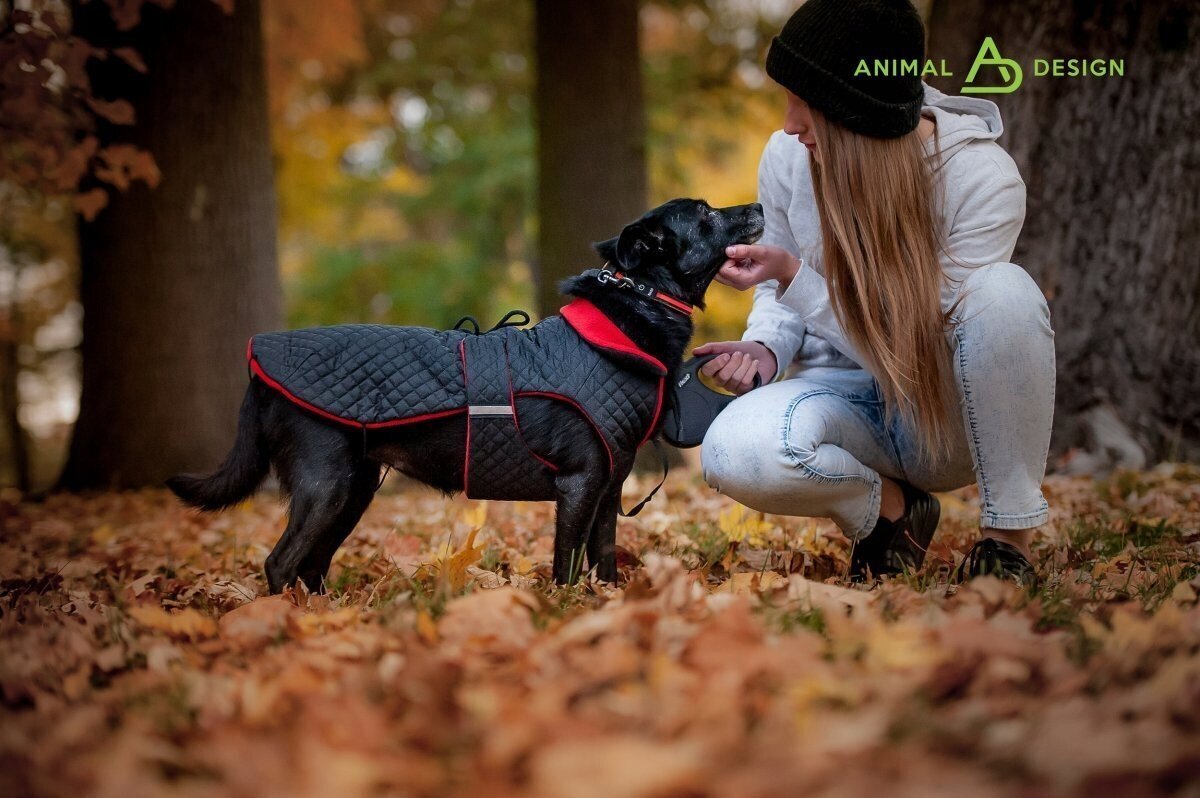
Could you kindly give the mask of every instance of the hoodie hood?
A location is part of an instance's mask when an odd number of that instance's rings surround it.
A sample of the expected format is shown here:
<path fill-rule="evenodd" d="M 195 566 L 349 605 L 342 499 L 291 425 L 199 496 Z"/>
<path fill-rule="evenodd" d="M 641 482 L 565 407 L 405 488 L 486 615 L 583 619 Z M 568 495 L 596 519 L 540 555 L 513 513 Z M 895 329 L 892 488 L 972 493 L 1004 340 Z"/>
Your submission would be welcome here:
<path fill-rule="evenodd" d="M 922 109 L 922 115 L 934 117 L 937 127 L 936 145 L 940 147 L 942 164 L 948 161 L 963 148 L 972 141 L 995 141 L 1003 132 L 1003 124 L 998 106 L 994 102 L 980 98 L 946 94 L 923 82 L 925 94 Z M 934 154 L 935 143 L 932 138 L 926 142 L 926 151 L 931 158 Z"/>

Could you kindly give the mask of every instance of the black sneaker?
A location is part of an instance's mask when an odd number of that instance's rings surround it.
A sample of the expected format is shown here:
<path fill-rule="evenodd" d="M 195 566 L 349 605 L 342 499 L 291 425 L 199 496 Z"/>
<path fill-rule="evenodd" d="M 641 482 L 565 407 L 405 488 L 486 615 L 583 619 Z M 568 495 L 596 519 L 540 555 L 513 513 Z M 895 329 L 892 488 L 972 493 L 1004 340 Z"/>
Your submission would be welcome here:
<path fill-rule="evenodd" d="M 1010 579 L 1027 588 L 1036 588 L 1037 580 L 1035 570 L 1029 560 L 1013 545 L 991 538 L 982 538 L 971 548 L 952 576 L 952 582 L 961 583 L 978 576 L 992 575 L 1002 579 Z"/>
<path fill-rule="evenodd" d="M 872 531 L 865 537 L 857 541 L 852 549 L 849 575 L 852 581 L 863 581 L 870 577 L 877 578 L 920 569 L 940 518 L 940 504 L 932 494 L 920 490 L 903 481 L 897 481 L 905 500 L 904 514 L 894 522 L 880 517 Z"/>

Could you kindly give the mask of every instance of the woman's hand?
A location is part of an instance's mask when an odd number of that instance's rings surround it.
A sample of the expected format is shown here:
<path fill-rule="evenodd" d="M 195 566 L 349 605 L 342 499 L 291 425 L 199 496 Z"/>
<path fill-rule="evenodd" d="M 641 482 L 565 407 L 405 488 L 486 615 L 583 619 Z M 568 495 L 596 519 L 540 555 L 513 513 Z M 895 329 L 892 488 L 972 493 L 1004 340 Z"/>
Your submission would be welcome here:
<path fill-rule="evenodd" d="M 774 378 L 777 367 L 775 357 L 767 347 L 756 341 L 728 341 L 708 343 L 695 348 L 692 355 L 698 356 L 716 353 L 719 355 L 703 366 L 701 372 L 711 377 L 716 385 L 736 395 L 741 395 L 752 389 L 754 373 L 758 373 L 764 385 Z"/>
<path fill-rule="evenodd" d="M 727 247 L 726 254 L 729 259 L 723 264 L 715 279 L 719 282 L 739 290 L 744 290 L 759 283 L 772 279 L 778 280 L 782 287 L 787 287 L 801 266 L 801 261 L 785 250 L 779 247 L 755 244 L 740 244 Z"/>

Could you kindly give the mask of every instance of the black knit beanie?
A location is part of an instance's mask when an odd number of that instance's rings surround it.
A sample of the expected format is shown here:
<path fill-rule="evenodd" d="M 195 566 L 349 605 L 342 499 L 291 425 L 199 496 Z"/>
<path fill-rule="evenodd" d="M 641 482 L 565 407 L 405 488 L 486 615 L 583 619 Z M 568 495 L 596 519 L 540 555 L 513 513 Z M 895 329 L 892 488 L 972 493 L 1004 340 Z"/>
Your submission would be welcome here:
<path fill-rule="evenodd" d="M 925 32 L 922 19 L 910 0 L 808 0 L 788 20 L 780 34 L 773 38 L 766 60 L 767 75 L 831 119 L 861 134 L 881 138 L 894 138 L 913 131 L 919 123 L 924 93 L 920 73 L 925 55 Z M 875 76 L 875 60 L 885 59 L 890 68 L 895 61 L 917 61 L 916 74 L 901 75 Z M 871 74 L 854 74 L 861 60 L 865 60 Z"/>

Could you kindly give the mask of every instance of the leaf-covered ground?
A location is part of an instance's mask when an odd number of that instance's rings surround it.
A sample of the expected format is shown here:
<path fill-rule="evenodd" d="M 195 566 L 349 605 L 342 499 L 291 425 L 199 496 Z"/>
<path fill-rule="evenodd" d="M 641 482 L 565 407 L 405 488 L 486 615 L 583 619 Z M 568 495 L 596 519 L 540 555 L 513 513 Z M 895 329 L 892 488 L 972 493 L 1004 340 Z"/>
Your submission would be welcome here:
<path fill-rule="evenodd" d="M 1051 534 L 1041 542 L 1043 585 L 1032 594 L 992 579 L 948 589 L 945 573 L 974 536 L 975 496 L 970 489 L 943 496 L 944 522 L 925 572 L 866 591 L 842 586 L 846 544 L 829 523 L 745 512 L 688 474 L 678 474 L 640 517 L 619 522 L 623 583 L 615 589 L 591 583 L 563 590 L 548 584 L 553 505 L 449 501 L 426 489 L 384 490 L 335 561 L 327 594 L 266 597 L 261 565 L 282 527 L 282 507 L 269 493 L 216 517 L 184 510 L 165 492 L 115 493 L 0 506 L 0 795 L 465 796 L 658 796 L 1200 794 L 1200 470 L 1184 465 L 1096 481 L 1050 477 L 1045 488 L 1054 510 Z M 627 504 L 647 485 L 630 483 Z"/>

